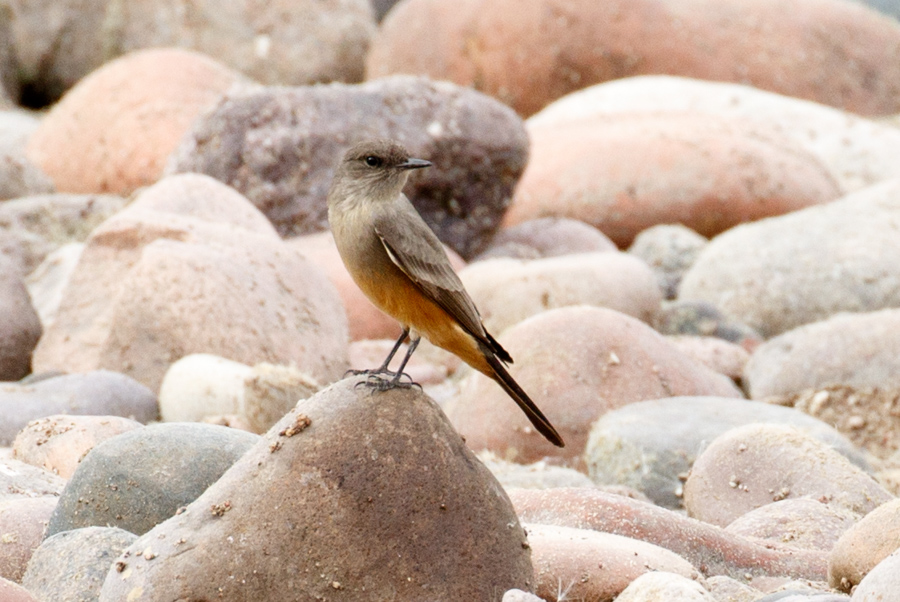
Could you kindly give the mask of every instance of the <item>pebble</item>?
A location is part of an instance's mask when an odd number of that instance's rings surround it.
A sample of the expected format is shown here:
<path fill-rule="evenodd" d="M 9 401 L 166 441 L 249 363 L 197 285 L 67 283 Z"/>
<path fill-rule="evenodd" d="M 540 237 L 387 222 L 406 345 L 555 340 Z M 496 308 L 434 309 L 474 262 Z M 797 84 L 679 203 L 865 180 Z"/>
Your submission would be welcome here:
<path fill-rule="evenodd" d="M 48 253 L 42 262 L 26 277 L 25 282 L 34 307 L 44 328 L 48 328 L 54 323 L 67 287 L 85 246 L 84 243 L 67 243 Z"/>
<path fill-rule="evenodd" d="M 668 338 L 683 353 L 691 357 L 715 371 L 726 376 L 739 383 L 742 379 L 745 367 L 751 355 L 741 346 L 717 337 L 681 335 Z"/>
<path fill-rule="evenodd" d="M 594 483 L 585 474 L 573 469 L 549 464 L 543 461 L 525 465 L 507 461 L 488 451 L 478 453 L 479 460 L 483 462 L 505 489 L 527 488 L 532 489 L 547 489 L 563 487 L 593 487 Z"/>
<path fill-rule="evenodd" d="M 763 539 L 803 548 L 829 552 L 844 534 L 856 524 L 860 516 L 851 512 L 819 501 L 810 497 L 786 499 L 764 505 L 737 518 L 726 527 L 728 531 L 745 537 Z"/>
<path fill-rule="evenodd" d="M 852 602 L 890 602 L 900 590 L 900 551 L 896 551 L 876 565 L 862 580 L 856 588 L 851 598 Z"/>
<path fill-rule="evenodd" d="M 573 254 L 606 252 L 618 250 L 614 242 L 597 229 L 581 221 L 560 217 L 545 217 L 531 220 L 499 230 L 491 240 L 488 248 L 479 255 L 476 260 L 500 257 L 508 257 L 520 259 L 534 259 L 544 257 L 554 257 Z"/>
<path fill-rule="evenodd" d="M 725 314 L 711 303 L 704 301 L 677 300 L 664 303 L 653 326 L 657 331 L 667 335 L 712 336 L 738 345 L 750 354 L 764 341 L 761 335 L 749 326 Z"/>
<path fill-rule="evenodd" d="M 0 254 L 0 323 L 0 382 L 20 380 L 31 372 L 32 354 L 43 331 L 38 314 L 33 306 L 23 279 L 16 267 L 4 255 Z"/>
<path fill-rule="evenodd" d="M 684 273 L 692 265 L 699 253 L 708 244 L 708 239 L 681 224 L 660 224 L 641 231 L 628 249 L 628 253 L 645 261 L 655 273 L 659 285 L 666 299 L 671 300 L 676 298 L 679 285 Z"/>
<path fill-rule="evenodd" d="M 698 582 L 678 574 L 662 571 L 642 574 L 627 586 L 616 599 L 616 602 L 658 602 L 662 600 L 669 602 L 716 602 L 715 598 Z"/>
<path fill-rule="evenodd" d="M 21 582 L 30 558 L 41 542 L 47 523 L 57 504 L 57 498 L 50 496 L 31 497 L 17 496 L 0 498 L 0 577 L 16 582 Z M 1 595 L 0 600 L 5 600 Z"/>
<path fill-rule="evenodd" d="M 48 471 L 30 465 L 15 459 L 4 457 L 0 459 L 0 502 L 7 500 L 23 498 L 30 499 L 48 497 L 55 501 L 62 491 L 67 481 Z"/>
<path fill-rule="evenodd" d="M 829 562 L 828 580 L 831 587 L 846 591 L 859 584 L 866 575 L 877 565 L 900 547 L 900 499 L 892 499 L 877 507 L 844 532 L 831 551 Z"/>
<path fill-rule="evenodd" d="M 24 588 L 12 581 L 0 577 L 0 598 L 5 602 L 39 602 L 33 595 Z"/>

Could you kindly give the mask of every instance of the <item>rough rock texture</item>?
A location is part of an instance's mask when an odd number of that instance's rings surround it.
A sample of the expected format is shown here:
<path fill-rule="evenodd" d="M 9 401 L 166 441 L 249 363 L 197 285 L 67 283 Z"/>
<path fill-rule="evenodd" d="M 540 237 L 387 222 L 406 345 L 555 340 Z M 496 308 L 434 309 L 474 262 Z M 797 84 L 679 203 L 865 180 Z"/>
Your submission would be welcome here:
<path fill-rule="evenodd" d="M 551 126 L 598 116 L 614 117 L 619 114 L 639 112 L 656 113 L 680 113 L 737 118 L 753 126 L 757 131 L 786 137 L 814 156 L 831 174 L 845 193 L 888 179 L 900 177 L 900 166 L 896 160 L 896 149 L 900 143 L 900 129 L 810 101 L 765 91 L 746 85 L 716 82 L 663 75 L 650 75 L 621 79 L 586 88 L 559 99 L 528 120 L 531 126 Z"/>
<path fill-rule="evenodd" d="M 578 219 L 596 227 L 623 248 L 629 246 L 639 232 L 656 225 L 680 223 L 705 236 L 713 236 L 740 223 L 781 214 L 836 199 L 842 194 L 832 177 L 816 158 L 785 137 L 760 130 L 738 118 L 688 114 L 624 113 L 544 126 L 527 124 L 531 147 L 530 159 L 504 220 L 505 226 L 544 216 L 562 216 Z"/>
<path fill-rule="evenodd" d="M 55 500 L 60 494 L 66 482 L 64 479 L 47 471 L 13 459 L 0 459 L 0 500 L 5 500 L 13 498 L 28 498 L 49 497 Z"/>
<path fill-rule="evenodd" d="M 657 331 L 666 335 L 684 335 L 720 338 L 740 346 L 750 353 L 764 341 L 761 335 L 749 326 L 728 316 L 709 302 L 703 301 L 677 301 L 664 302 L 654 326 Z"/>
<path fill-rule="evenodd" d="M 646 541 L 675 552 L 690 562 L 705 575 L 728 575 L 743 581 L 749 575 L 753 577 L 787 577 L 824 580 L 827 572 L 827 557 L 825 553 L 754 540 L 732 534 L 721 528 L 686 517 L 682 514 L 663 509 L 650 503 L 604 492 L 593 488 L 565 488 L 544 490 L 518 489 L 509 492 L 521 520 L 530 524 L 548 524 L 595 530 Z"/>
<path fill-rule="evenodd" d="M 900 547 L 900 499 L 893 499 L 874 509 L 853 526 L 844 532 L 831 551 L 829 559 L 828 582 L 832 587 L 848 591 L 851 587 L 856 585 L 878 564 Z"/>
<path fill-rule="evenodd" d="M 825 444 L 791 427 L 769 424 L 752 424 L 735 428 L 719 436 L 698 456 L 684 485 L 684 503 L 689 515 L 709 523 L 724 526 L 753 509 L 775 501 L 810 496 L 845 510 L 864 515 L 893 497 L 868 475 Z"/>
<path fill-rule="evenodd" d="M 737 227 L 715 238 L 702 252 L 682 281 L 678 298 L 686 300 L 705 300 L 770 337 L 804 324 L 824 319 L 840 311 L 867 311 L 900 306 L 900 264 L 894 259 L 900 255 L 900 183 L 899 179 L 869 187 L 831 203 Z"/>
<path fill-rule="evenodd" d="M 734 380 L 740 382 L 750 355 L 744 348 L 735 343 L 711 336 L 682 336 L 669 336 L 670 341 L 683 353 L 691 357 L 715 371 L 725 375 Z"/>
<path fill-rule="evenodd" d="M 662 298 L 653 273 L 644 262 L 627 254 L 616 252 L 578 254 L 528 260 L 500 258 L 475 262 L 459 272 L 459 276 L 476 305 L 488 331 L 497 334 L 529 317 L 550 309 L 580 305 L 604 307 L 618 311 L 651 324 L 657 316 Z"/>
<path fill-rule="evenodd" d="M 258 437 L 246 432 L 219 426 L 195 423 L 168 423 L 129 431 L 100 443 L 86 455 L 67 484 L 48 526 L 47 534 L 51 535 L 72 529 L 93 526 L 115 526 L 136 534 L 142 534 L 175 514 L 178 509 L 190 503 L 215 481 L 257 441 Z"/>
<path fill-rule="evenodd" d="M 818 389 L 838 385 L 861 389 L 869 388 L 900 389 L 900 309 L 888 309 L 880 311 L 856 314 L 841 314 L 825 320 L 805 325 L 771 339 L 755 350 L 745 369 L 744 380 L 751 398 L 796 394 L 807 389 Z"/>
<path fill-rule="evenodd" d="M 533 429 L 525 416 L 499 386 L 483 375 L 473 373 L 464 384 L 460 395 L 444 407 L 454 424 L 466 438 L 467 444 L 475 450 L 488 449 L 505 458 L 526 464 L 547 457 L 579 466 L 591 423 L 607 411 L 635 401 L 683 395 L 713 395 L 738 397 L 739 393 L 730 379 L 714 372 L 682 354 L 663 337 L 642 322 L 610 309 L 578 306 L 550 310 L 527 319 L 506 331 L 499 339 L 515 360 L 509 371 L 567 441 L 564 449 L 555 448 Z"/>
<path fill-rule="evenodd" d="M 726 531 L 747 537 L 765 539 L 798 547 L 829 552 L 848 529 L 852 529 L 860 516 L 851 512 L 808 497 L 781 500 L 764 505 L 741 516 L 727 526 Z"/>
<path fill-rule="evenodd" d="M 97 444 L 116 435 L 142 427 L 141 422 L 118 416 L 101 416 L 53 415 L 32 421 L 16 435 L 12 445 L 12 457 L 23 462 L 42 468 L 67 479 L 71 477 L 83 457 Z"/>
<path fill-rule="evenodd" d="M 47 538 L 33 553 L 21 583 L 40 600 L 52 600 L 60 602 L 85 602 L 97 600 L 105 577 L 116 557 L 138 537 L 133 534 L 115 527 L 88 527 L 62 532 Z"/>
<path fill-rule="evenodd" d="M 17 433 L 33 420 L 57 414 L 106 415 L 129 417 L 143 423 L 156 419 L 158 415 L 157 397 L 143 385 L 124 375 L 104 370 L 98 370 L 85 373 L 54 376 L 29 384 L 10 383 L 0 384 L 0 444 L 9 445 L 14 439 Z"/>
<path fill-rule="evenodd" d="M 827 424 L 802 412 L 755 401 L 729 398 L 705 397 L 674 397 L 632 403 L 608 412 L 592 424 L 585 452 L 585 461 L 588 473 L 595 482 L 622 484 L 638 490 L 663 507 L 680 508 L 683 480 L 695 460 L 714 439 L 732 428 L 755 423 L 790 425 L 834 448 L 858 466 L 869 468 L 866 458 L 853 444 Z"/>
<path fill-rule="evenodd" d="M 26 283 L 33 305 L 39 316 L 44 329 L 48 329 L 55 320 L 67 286 L 84 249 L 84 243 L 67 243 L 47 255 L 42 263 L 35 268 L 26 278 Z"/>
<path fill-rule="evenodd" d="M 889 602 L 894 595 L 900 590 L 900 551 L 896 551 L 873 568 L 862 580 L 857 587 L 852 598 L 852 602 Z"/>
<path fill-rule="evenodd" d="M 808 98 L 863 114 L 888 114 L 900 111 L 900 25 L 864 7 L 837 0 L 792 0 L 788 6 L 780 0 L 735 0 L 712 2 L 705 0 L 618 0 L 602 2 L 583 0 L 561 3 L 548 0 L 410 0 L 396 7 L 384 21 L 366 60 L 368 78 L 399 72 L 422 74 L 471 86 L 502 99 L 524 115 L 532 114 L 554 99 L 597 82 L 634 75 L 666 73 L 710 80 L 739 82 L 797 97 Z"/>
<path fill-rule="evenodd" d="M 646 229 L 638 234 L 627 252 L 645 261 L 655 273 L 659 284 L 666 299 L 673 299 L 677 297 L 677 292 L 683 275 L 696 259 L 700 251 L 708 244 L 708 239 L 681 224 L 662 224 Z"/>
<path fill-rule="evenodd" d="M 565 487 L 590 487 L 594 486 L 593 482 L 584 474 L 573 469 L 559 466 L 554 466 L 542 461 L 526 465 L 506 461 L 499 458 L 491 452 L 482 452 L 477 455 L 505 489 L 524 488 L 543 489 Z"/>
<path fill-rule="evenodd" d="M 553 257 L 572 254 L 604 252 L 617 250 L 615 243 L 597 229 L 583 222 L 567 218 L 549 217 L 531 220 L 499 230 L 491 240 L 489 247 L 474 260 L 478 260 L 499 257 L 509 257 L 523 259 L 533 259 L 541 257 Z"/>
<path fill-rule="evenodd" d="M 432 82 L 422 78 L 400 76 L 353 86 L 337 84 L 299 88 L 271 88 L 226 96 L 213 111 L 198 121 L 170 159 L 168 173 L 192 171 L 209 174 L 242 192 L 271 219 L 282 235 L 295 235 L 327 229 L 326 197 L 335 164 L 343 152 L 355 142 L 369 138 L 393 138 L 403 143 L 414 156 L 432 161 L 434 167 L 414 173 L 406 190 L 413 204 L 445 243 L 467 258 L 482 249 L 496 229 L 527 159 L 528 144 L 523 124 L 513 111 L 487 96 L 444 82 Z"/>
<path fill-rule="evenodd" d="M 27 289 L 21 275 L 11 261 L 0 255 L 0 382 L 18 380 L 29 374 L 31 370 L 32 354 L 43 332 L 39 317 L 31 302 Z"/>
<path fill-rule="evenodd" d="M 57 498 L 50 496 L 42 496 L 33 498 L 22 496 L 0 500 L 0 577 L 20 583 L 30 558 L 42 540 L 48 520 L 57 504 Z M 6 600 L 0 594 L 0 600 Z"/>
<path fill-rule="evenodd" d="M 171 362 L 194 352 L 212 353 L 243 363 L 295 363 L 298 368 L 324 383 L 340 376 L 346 368 L 346 321 L 339 298 L 324 275 L 295 250 L 282 243 L 265 218 L 240 194 L 205 175 L 187 174 L 167 178 L 145 190 L 128 207 L 102 224 L 91 234 L 53 325 L 48 328 L 35 351 L 35 370 L 62 369 L 76 372 L 102 367 L 122 371 L 156 390 Z"/>
<path fill-rule="evenodd" d="M 240 81 L 240 76 L 209 57 L 181 49 L 162 48 L 137 52 L 110 62 L 79 82 L 60 102 L 54 105 L 28 143 L 27 156 L 50 176 L 58 191 L 90 193 L 110 192 L 126 195 L 140 187 L 152 184 L 159 179 L 166 159 L 199 114 L 212 107 L 220 96 Z"/>
<path fill-rule="evenodd" d="M 467 449 L 435 403 L 415 390 L 373 393 L 353 379 L 340 382 L 301 403 L 185 511 L 147 533 L 120 555 L 121 570 L 110 570 L 99 601 L 180 599 L 263 600 L 409 600 L 485 600 L 499 598 L 508 588 L 531 589 L 532 569 L 524 532 L 504 491 L 487 470 Z"/>
<path fill-rule="evenodd" d="M 716 598 L 695 580 L 688 579 L 681 575 L 661 571 L 643 574 L 629 584 L 616 599 L 616 602 L 658 602 L 662 600 L 669 602 L 716 602 Z"/>
<path fill-rule="evenodd" d="M 54 193 L 54 184 L 48 175 L 33 161 L 26 157 L 23 151 L 10 149 L 4 145 L 0 145 L 0 201 L 36 194 Z"/>

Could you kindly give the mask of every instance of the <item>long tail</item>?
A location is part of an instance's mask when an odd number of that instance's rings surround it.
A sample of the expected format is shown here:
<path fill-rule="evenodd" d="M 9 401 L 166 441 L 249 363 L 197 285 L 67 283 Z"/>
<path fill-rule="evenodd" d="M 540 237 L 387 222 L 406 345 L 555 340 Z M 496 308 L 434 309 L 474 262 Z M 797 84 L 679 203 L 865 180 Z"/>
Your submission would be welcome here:
<path fill-rule="evenodd" d="M 534 426 L 548 441 L 559 447 L 565 447 L 563 439 L 537 406 L 511 376 L 501 361 L 492 353 L 486 350 L 484 357 L 493 370 L 495 380 L 518 405 Z"/>

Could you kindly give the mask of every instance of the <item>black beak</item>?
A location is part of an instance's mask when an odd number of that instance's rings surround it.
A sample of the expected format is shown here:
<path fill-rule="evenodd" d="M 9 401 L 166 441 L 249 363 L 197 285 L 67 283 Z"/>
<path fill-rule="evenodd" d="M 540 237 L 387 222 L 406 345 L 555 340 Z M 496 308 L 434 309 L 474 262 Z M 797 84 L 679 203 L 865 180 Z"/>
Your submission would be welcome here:
<path fill-rule="evenodd" d="M 404 170 L 419 169 L 431 166 L 433 164 L 430 162 L 425 160 L 410 158 L 404 162 L 397 165 L 398 168 Z"/>

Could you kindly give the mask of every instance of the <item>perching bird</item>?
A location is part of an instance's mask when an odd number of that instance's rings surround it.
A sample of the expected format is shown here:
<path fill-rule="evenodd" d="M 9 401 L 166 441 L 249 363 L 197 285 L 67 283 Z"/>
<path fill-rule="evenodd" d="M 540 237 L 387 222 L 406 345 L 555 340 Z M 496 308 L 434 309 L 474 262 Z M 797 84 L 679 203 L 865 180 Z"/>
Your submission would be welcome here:
<path fill-rule="evenodd" d="M 403 332 L 383 364 L 378 369 L 363 371 L 369 375 L 367 385 L 381 389 L 411 385 L 402 380 L 403 371 L 422 335 L 434 344 L 456 355 L 472 367 L 495 380 L 516 402 L 539 432 L 556 446 L 564 446 L 563 440 L 540 410 L 510 375 L 505 365 L 513 359 L 487 331 L 474 304 L 448 260 L 442 244 L 402 192 L 410 170 L 431 166 L 430 162 L 412 158 L 402 146 L 393 141 L 378 140 L 359 143 L 347 151 L 337 168 L 327 201 L 329 220 L 336 244 L 343 261 L 356 284 L 377 307 L 400 322 Z M 389 371 L 388 365 L 407 336 L 412 340 L 398 371 Z"/>

